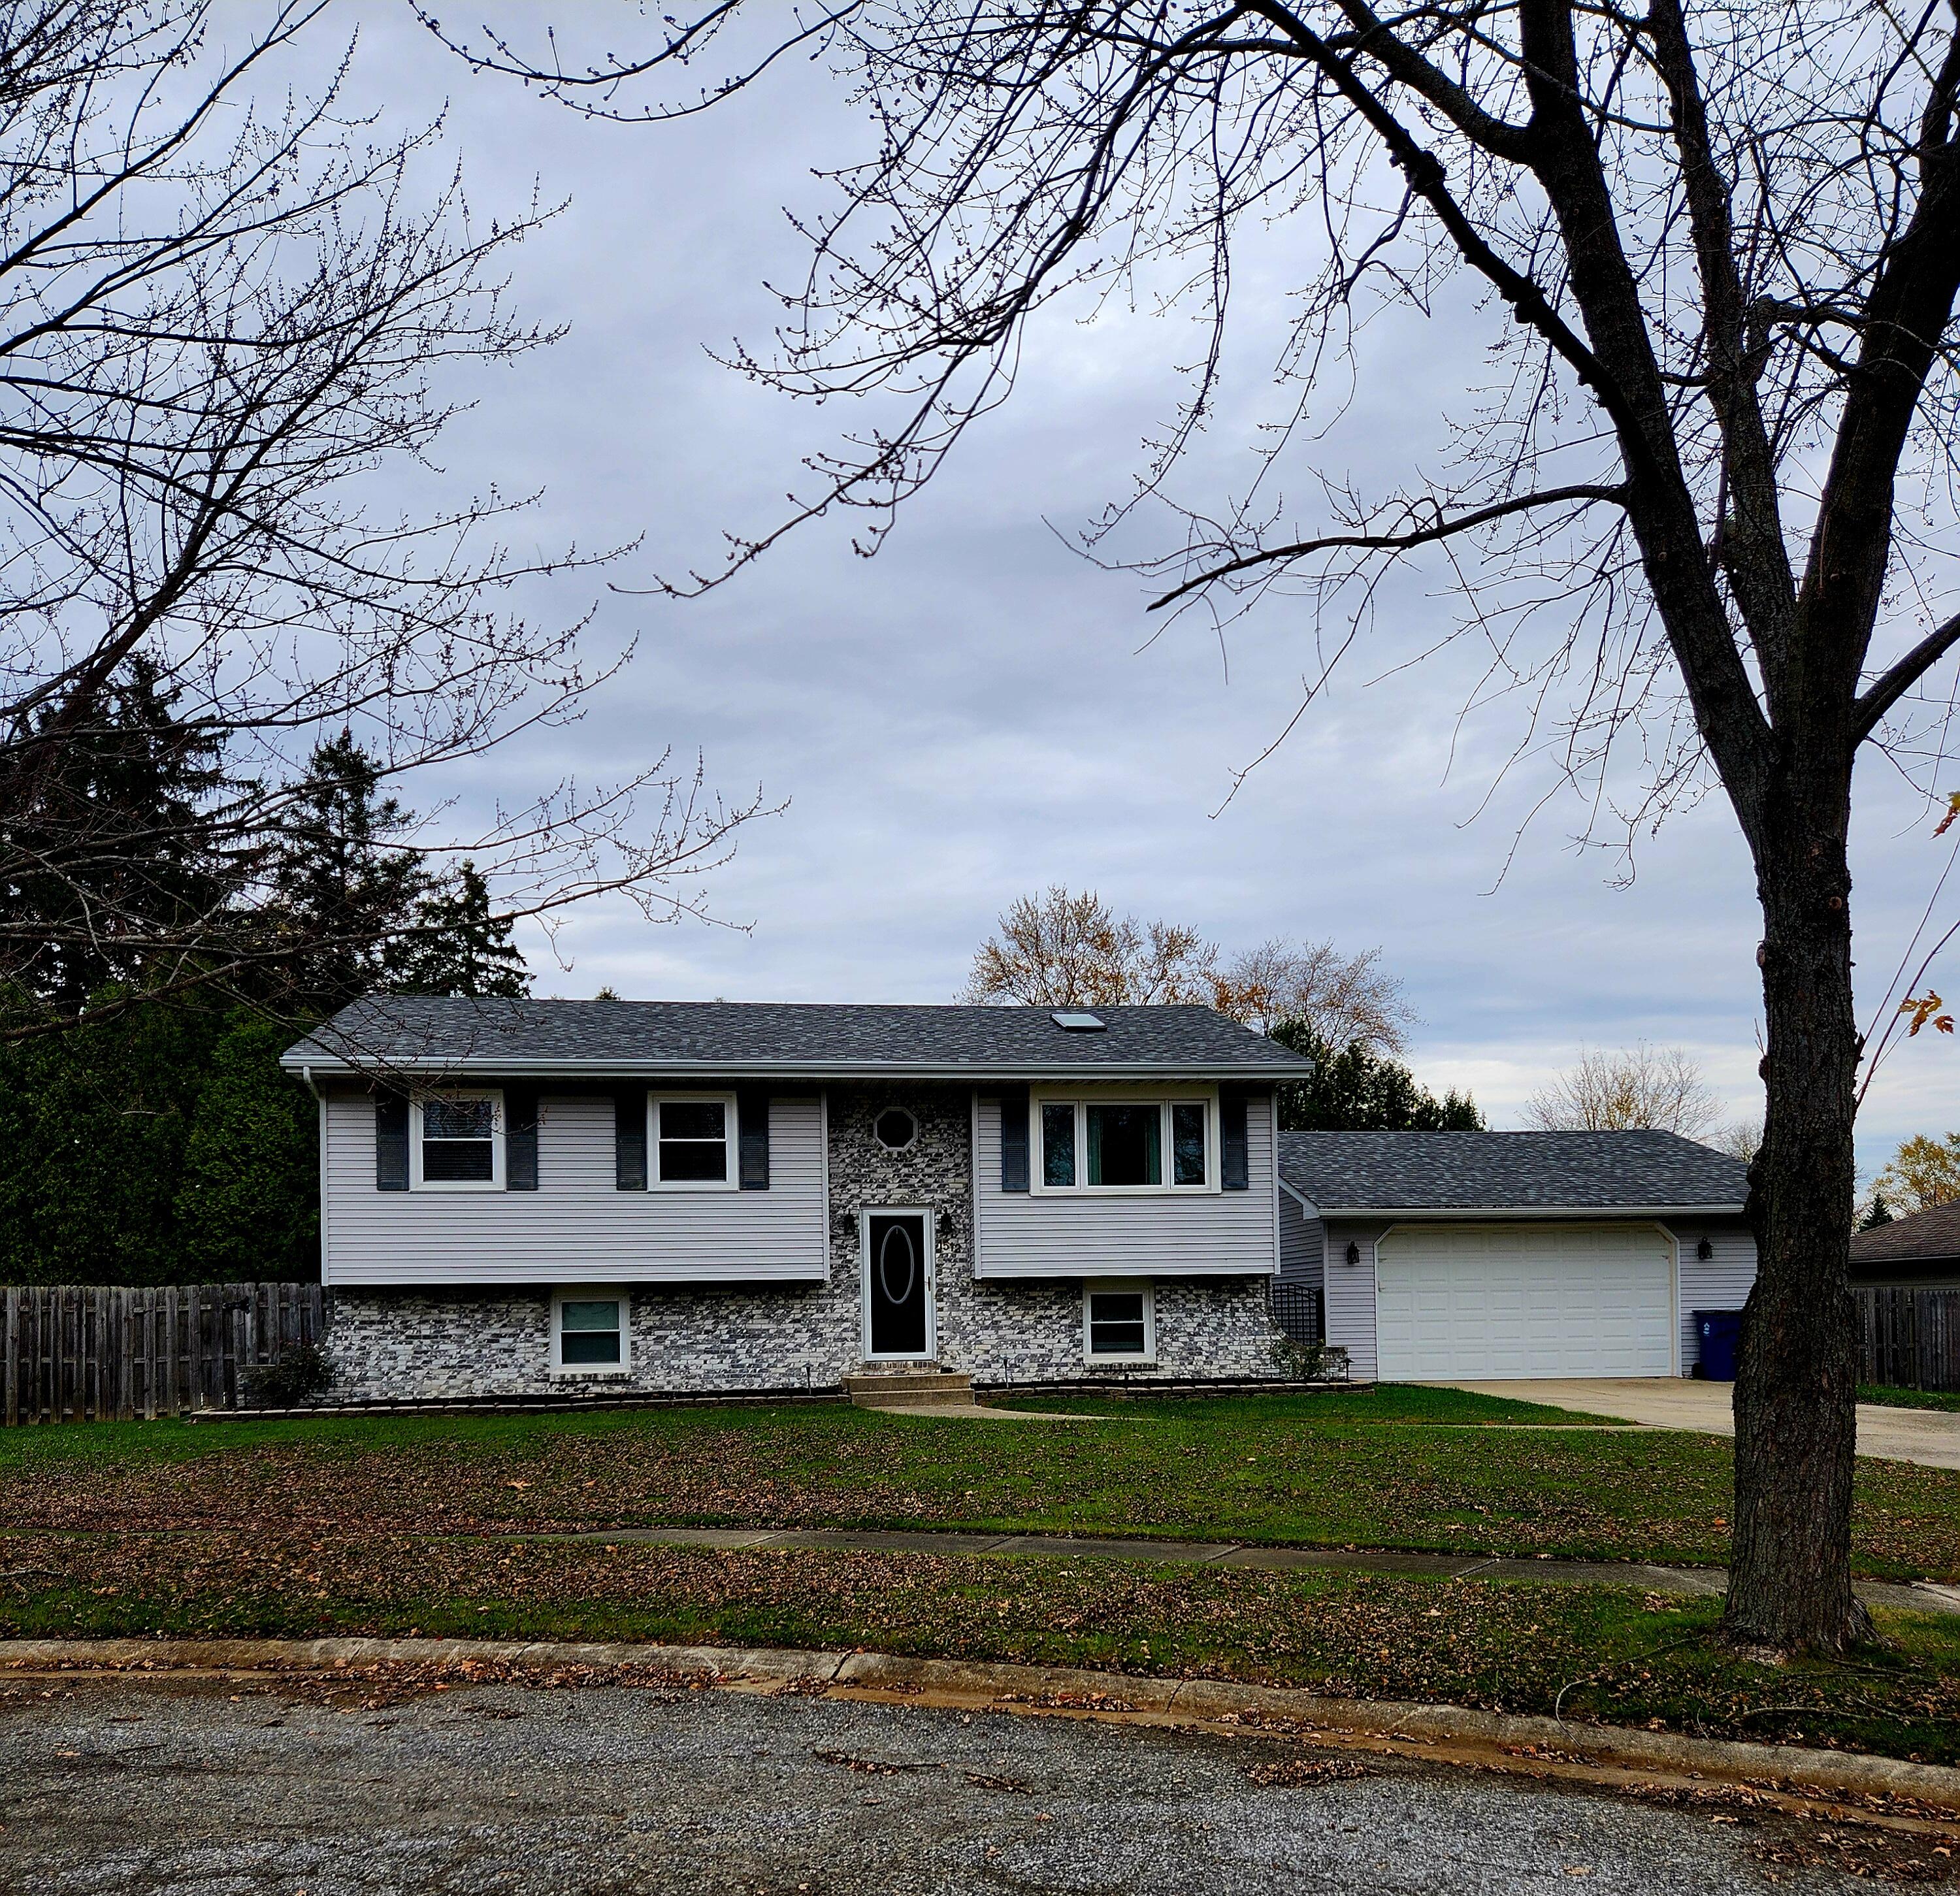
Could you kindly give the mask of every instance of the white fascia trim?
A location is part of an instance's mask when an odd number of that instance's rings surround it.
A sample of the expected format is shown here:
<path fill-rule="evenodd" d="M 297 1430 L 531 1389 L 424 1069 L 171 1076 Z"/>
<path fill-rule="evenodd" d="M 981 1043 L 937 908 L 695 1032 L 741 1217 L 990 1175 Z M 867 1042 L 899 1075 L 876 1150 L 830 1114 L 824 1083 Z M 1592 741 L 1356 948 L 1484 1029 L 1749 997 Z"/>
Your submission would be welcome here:
<path fill-rule="evenodd" d="M 1521 1207 L 1483 1206 L 1433 1207 L 1335 1206 L 1323 1208 L 1318 1214 L 1328 1220 L 1388 1219 L 1399 1222 L 1418 1220 L 1480 1222 L 1539 1219 L 1582 1219 L 1592 1220 L 1644 1220 L 1675 1217 L 1691 1218 L 1741 1215 L 1745 1208 L 1742 1203 L 1694 1205 Z"/>
<path fill-rule="evenodd" d="M 1282 1175 L 1278 1181 L 1280 1188 L 1294 1200 L 1309 1217 L 1319 1218 L 1323 1215 L 1317 1204 L 1302 1192 L 1287 1182 Z"/>
<path fill-rule="evenodd" d="M 933 1062 L 882 1062 L 852 1066 L 827 1062 L 593 1061 L 574 1064 L 556 1059 L 476 1056 L 453 1060 L 430 1058 L 352 1061 L 310 1053 L 304 1059 L 282 1056 L 282 1070 L 297 1074 L 308 1068 L 332 1077 L 383 1077 L 394 1074 L 424 1075 L 460 1081 L 474 1073 L 488 1077 L 555 1078 L 603 1083 L 615 1080 L 679 1080 L 695 1077 L 718 1080 L 781 1080 L 810 1084 L 904 1077 L 980 1086 L 1109 1080 L 1143 1084 L 1219 1082 L 1280 1083 L 1304 1076 L 1288 1069 L 1200 1064 L 1164 1066 L 1119 1064 L 1022 1064 L 951 1067 Z"/>
<path fill-rule="evenodd" d="M 764 1289 L 821 1286 L 829 1280 L 822 1272 L 806 1265 L 734 1268 L 711 1274 L 696 1268 L 676 1268 L 670 1273 L 641 1262 L 618 1265 L 589 1256 L 568 1260 L 556 1271 L 531 1262 L 496 1271 L 377 1265 L 336 1271 L 334 1287 L 353 1289 L 421 1287 L 453 1290 L 490 1287 L 519 1288 L 546 1285 L 555 1290 L 585 1288 L 610 1290 L 655 1286 L 665 1289 Z"/>

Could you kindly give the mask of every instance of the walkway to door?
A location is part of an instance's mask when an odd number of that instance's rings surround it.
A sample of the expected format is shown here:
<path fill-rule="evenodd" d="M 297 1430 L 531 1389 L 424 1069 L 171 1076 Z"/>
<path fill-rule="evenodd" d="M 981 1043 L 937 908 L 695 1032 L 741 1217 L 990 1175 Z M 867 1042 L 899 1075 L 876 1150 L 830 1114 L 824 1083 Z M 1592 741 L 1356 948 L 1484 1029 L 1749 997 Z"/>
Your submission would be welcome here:
<path fill-rule="evenodd" d="M 1732 1436 L 1732 1385 L 1671 1377 L 1628 1379 L 1573 1379 L 1462 1381 L 1438 1385 L 1472 1392 L 1545 1405 L 1665 1428 Z M 1960 1469 L 1960 1413 L 1860 1405 L 1857 1410 L 1857 1451 L 1860 1455 L 1909 1462 L 1935 1468 Z"/>

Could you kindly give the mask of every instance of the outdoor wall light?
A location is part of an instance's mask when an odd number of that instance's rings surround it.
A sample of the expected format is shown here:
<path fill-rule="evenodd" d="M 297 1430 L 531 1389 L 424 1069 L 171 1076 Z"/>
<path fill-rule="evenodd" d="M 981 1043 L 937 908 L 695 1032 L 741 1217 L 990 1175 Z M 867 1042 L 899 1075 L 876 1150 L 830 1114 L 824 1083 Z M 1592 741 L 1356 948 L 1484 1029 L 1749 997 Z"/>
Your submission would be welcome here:
<path fill-rule="evenodd" d="M 1357 1266 L 1360 1261 L 1360 1250 L 1357 1242 L 1351 1241 L 1346 1248 L 1345 1261 L 1349 1266 Z"/>
<path fill-rule="evenodd" d="M 1713 1249 L 1711 1240 L 1704 1235 L 1700 1240 L 1697 1248 L 1697 1256 L 1699 1260 L 1704 1262 L 1710 1261 L 1713 1255 Z"/>

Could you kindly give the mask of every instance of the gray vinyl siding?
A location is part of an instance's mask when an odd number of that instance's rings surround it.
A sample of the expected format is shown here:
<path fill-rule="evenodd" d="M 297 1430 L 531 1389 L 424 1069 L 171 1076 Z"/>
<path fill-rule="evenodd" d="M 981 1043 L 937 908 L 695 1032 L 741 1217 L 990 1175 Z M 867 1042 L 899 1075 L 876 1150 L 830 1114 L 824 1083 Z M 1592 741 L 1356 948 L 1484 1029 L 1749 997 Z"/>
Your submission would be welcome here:
<path fill-rule="evenodd" d="M 1248 1190 L 1186 1195 L 1169 1193 L 1126 1197 L 1007 1193 L 1001 1189 L 1000 1100 L 982 1093 L 975 1114 L 976 1277 L 987 1278 L 1124 1276 L 1161 1277 L 1274 1274 L 1279 1262 L 1274 1108 L 1271 1097 L 1255 1095 L 1248 1103 Z"/>
<path fill-rule="evenodd" d="M 1698 1357 L 1698 1342 L 1692 1313 L 1698 1310 L 1739 1310 L 1744 1306 L 1755 1280 L 1757 1259 L 1754 1236 L 1743 1220 L 1738 1217 L 1691 1223 L 1675 1220 L 1669 1227 L 1678 1243 L 1682 1373 L 1691 1373 Z M 1710 1240 L 1713 1255 L 1704 1262 L 1696 1254 L 1704 1236 Z"/>
<path fill-rule="evenodd" d="M 1325 1227 L 1318 1217 L 1309 1217 L 1290 1192 L 1282 1190 L 1278 1200 L 1280 1263 L 1279 1275 L 1281 1280 L 1322 1289 L 1325 1277 Z"/>
<path fill-rule="evenodd" d="M 1377 1374 L 1375 1243 L 1379 1235 L 1388 1228 L 1386 1222 L 1358 1223 L 1329 1220 L 1325 1223 L 1323 1304 L 1325 1342 L 1348 1350 L 1351 1376 L 1357 1380 L 1372 1381 Z M 1351 1265 L 1346 1262 L 1347 1248 L 1351 1242 L 1359 1248 L 1359 1262 Z"/>
<path fill-rule="evenodd" d="M 613 1102 L 606 1096 L 545 1096 L 541 1099 L 536 1191 L 383 1192 L 375 1187 L 374 1104 L 366 1093 L 333 1093 L 326 1105 L 322 1277 L 329 1286 L 501 1285 L 632 1282 L 691 1284 L 825 1281 L 829 1275 L 822 1102 L 814 1095 L 771 1100 L 770 1184 L 768 1191 L 622 1191 L 615 1188 Z"/>

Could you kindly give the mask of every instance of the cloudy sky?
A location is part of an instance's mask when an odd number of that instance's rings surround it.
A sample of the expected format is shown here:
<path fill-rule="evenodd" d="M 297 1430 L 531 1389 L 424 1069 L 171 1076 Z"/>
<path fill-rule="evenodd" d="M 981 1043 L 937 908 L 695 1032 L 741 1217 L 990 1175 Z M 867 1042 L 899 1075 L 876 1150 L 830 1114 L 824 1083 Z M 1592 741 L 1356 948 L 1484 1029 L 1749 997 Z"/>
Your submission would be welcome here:
<path fill-rule="evenodd" d="M 849 520 L 818 522 L 705 601 L 606 594 L 591 633 L 595 651 L 637 640 L 635 659 L 575 730 L 540 735 L 418 793 L 480 808 L 498 793 L 634 770 L 663 745 L 704 753 L 712 783 L 739 797 L 759 787 L 786 810 L 750 828 L 712 890 L 720 926 L 648 927 L 627 908 L 596 908 L 528 949 L 543 994 L 932 1001 L 951 998 L 1004 905 L 1054 881 L 1096 890 L 1120 910 L 1190 923 L 1228 946 L 1300 936 L 1381 950 L 1420 1013 L 1413 1064 L 1430 1086 L 1468 1085 L 1498 1126 L 1580 1049 L 1649 1040 L 1691 1048 L 1739 1115 L 1756 1113 L 1756 920 L 1746 855 L 1719 798 L 1677 815 L 1640 847 L 1631 886 L 1615 886 L 1615 860 L 1573 846 L 1583 813 L 1554 798 L 1507 867 L 1520 816 L 1551 784 L 1529 760 L 1484 803 L 1517 730 L 1507 711 L 1459 727 L 1473 662 L 1468 653 L 1382 679 L 1369 650 L 1227 804 L 1232 781 L 1291 715 L 1313 660 L 1304 608 L 1276 599 L 1218 641 L 1194 620 L 1155 638 L 1135 579 L 1092 568 L 1057 537 L 1124 491 L 1141 436 L 1167 412 L 1193 332 L 1175 318 L 1074 310 L 1042 323 L 1013 401 L 981 426 L 873 561 L 851 553 Z M 508 214 L 537 187 L 569 208 L 514 259 L 518 306 L 571 332 L 555 349 L 488 377 L 444 457 L 458 478 L 546 488 L 539 542 L 644 540 L 614 576 L 624 586 L 718 560 L 721 532 L 771 526 L 807 453 L 849 418 L 797 408 L 730 374 L 710 356 L 739 336 L 765 342 L 775 312 L 763 282 L 794 279 L 802 255 L 781 211 L 825 202 L 811 170 L 861 150 L 863 132 L 822 75 L 807 69 L 701 120 L 657 129 L 585 124 L 499 80 L 473 78 L 388 0 L 339 15 L 361 30 L 352 96 L 396 123 L 443 110 L 478 215 Z M 1322 444 L 1327 471 L 1377 491 L 1409 476 L 1483 369 L 1480 329 L 1444 318 L 1371 329 L 1366 397 Z M 1882 767 L 1865 768 L 1857 861 L 1860 972 L 1878 999 L 1946 857 L 1923 808 Z M 1247 326 L 1221 418 L 1185 481 L 1192 498 L 1215 500 L 1249 466 L 1244 428 L 1290 282 L 1284 231 L 1240 281 Z M 1882 1072 L 1862 1123 L 1868 1166 L 1905 1133 L 1960 1125 L 1960 1047 L 1911 1045 Z M 1389 596 L 1378 651 L 1397 654 L 1451 622 L 1449 597 L 1413 582 Z M 575 615 L 593 589 L 577 582 L 537 607 Z"/>

